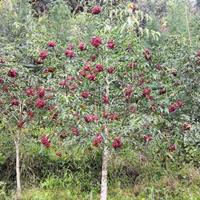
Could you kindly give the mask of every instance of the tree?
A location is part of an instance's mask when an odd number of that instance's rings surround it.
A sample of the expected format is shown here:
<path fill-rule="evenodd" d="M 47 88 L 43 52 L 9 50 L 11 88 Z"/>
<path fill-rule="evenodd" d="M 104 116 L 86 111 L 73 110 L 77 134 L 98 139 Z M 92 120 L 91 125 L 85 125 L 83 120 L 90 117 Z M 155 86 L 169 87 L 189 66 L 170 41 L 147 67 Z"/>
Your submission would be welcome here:
<path fill-rule="evenodd" d="M 5 71 L 4 76 L 9 78 L 1 81 L 1 87 L 3 94 L 3 104 L 8 105 L 1 109 L 3 111 L 7 131 L 11 129 L 14 136 L 16 148 L 16 157 L 19 157 L 19 143 L 24 131 L 23 126 L 28 124 L 33 112 L 36 118 L 30 123 L 37 127 L 46 127 L 50 126 L 52 129 L 52 136 L 45 134 L 40 138 L 43 146 L 48 149 L 59 149 L 58 144 L 56 147 L 56 141 L 62 137 L 63 142 L 68 136 L 71 142 L 81 146 L 84 144 L 102 149 L 102 167 L 101 190 L 101 200 L 107 199 L 107 179 L 109 159 L 109 155 L 115 151 L 116 152 L 124 145 L 137 141 L 138 149 L 141 145 L 148 146 L 154 138 L 161 137 L 166 145 L 164 150 L 169 149 L 170 153 L 176 150 L 173 134 L 161 133 L 161 129 L 165 128 L 169 130 L 169 125 L 172 120 L 171 116 L 178 114 L 183 105 L 183 101 L 179 100 L 181 87 L 176 87 L 176 71 L 171 71 L 165 66 L 160 65 L 158 53 L 144 47 L 139 38 L 135 36 L 134 32 L 127 19 L 128 12 L 124 9 L 119 18 L 120 8 L 115 9 L 111 16 L 108 8 L 97 5 L 91 8 L 91 14 L 86 21 L 89 25 L 83 26 L 84 22 L 79 26 L 73 29 L 83 28 L 67 45 L 59 43 L 58 47 L 55 41 L 49 41 L 44 50 L 40 52 L 39 57 L 35 58 L 35 62 L 33 66 L 33 72 L 27 71 L 20 67 L 18 70 L 11 69 Z M 17 180 L 19 180 L 19 159 L 16 158 Z M 18 192 L 20 195 L 20 181 L 18 181 Z M 9 108 L 10 99 L 13 107 Z M 57 156 L 62 157 L 60 153 L 56 152 Z M 60 146 L 67 144 L 61 142 Z M 15 86 L 6 89 L 7 86 Z M 106 15 L 101 15 L 104 11 Z M 106 20 L 106 23 L 100 23 Z M 20 77 L 17 76 L 19 71 Z M 105 19 L 109 16 L 108 20 Z M 14 132 L 15 128 L 17 133 Z"/>

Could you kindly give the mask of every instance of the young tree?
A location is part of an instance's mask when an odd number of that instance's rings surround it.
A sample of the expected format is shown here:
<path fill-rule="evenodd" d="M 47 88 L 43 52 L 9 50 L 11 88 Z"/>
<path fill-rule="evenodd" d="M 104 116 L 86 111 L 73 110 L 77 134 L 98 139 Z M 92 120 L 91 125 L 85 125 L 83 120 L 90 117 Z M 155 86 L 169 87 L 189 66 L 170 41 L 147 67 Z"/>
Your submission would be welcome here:
<path fill-rule="evenodd" d="M 39 53 L 39 58 L 35 59 L 35 64 L 31 73 L 21 68 L 6 70 L 1 81 L 2 100 L 4 107 L 1 107 L 7 130 L 14 135 L 16 150 L 17 194 L 19 200 L 20 196 L 21 186 L 20 181 L 19 148 L 20 140 L 26 130 L 22 128 L 30 123 L 36 127 L 44 127 L 51 126 L 55 137 L 51 139 L 56 142 L 58 136 L 63 140 L 68 137 L 74 136 L 75 140 L 81 145 L 85 143 L 93 146 L 102 150 L 101 195 L 101 200 L 107 200 L 108 171 L 109 159 L 113 151 L 119 150 L 122 146 L 137 140 L 141 143 L 147 145 L 157 137 L 162 137 L 161 128 L 167 126 L 171 120 L 171 115 L 176 114 L 179 109 L 183 106 L 183 102 L 179 98 L 179 92 L 182 88 L 176 86 L 176 71 L 171 71 L 165 66 L 160 65 L 156 52 L 152 53 L 150 49 L 144 48 L 139 38 L 136 37 L 128 22 L 121 27 L 115 27 L 115 23 L 118 19 L 116 14 L 111 15 L 106 28 L 102 30 L 102 26 L 98 20 L 103 10 L 100 6 L 94 6 L 91 10 L 92 16 L 89 18 L 92 22 L 87 31 L 89 34 L 84 39 L 75 38 L 74 44 L 68 43 L 63 50 L 62 45 L 57 47 L 56 41 L 48 41 L 48 47 Z M 51 140 L 50 136 L 44 134 L 41 138 L 41 144 L 46 148 L 59 149 Z M 173 135 L 166 135 L 167 141 L 167 147 L 172 152 L 176 150 L 176 145 L 174 144 Z M 122 16 L 119 20 L 123 21 L 126 16 Z M 61 157 L 60 152 L 55 152 L 57 156 Z M 96 16 L 94 22 L 91 20 Z M 65 145 L 64 142 L 59 145 Z"/>

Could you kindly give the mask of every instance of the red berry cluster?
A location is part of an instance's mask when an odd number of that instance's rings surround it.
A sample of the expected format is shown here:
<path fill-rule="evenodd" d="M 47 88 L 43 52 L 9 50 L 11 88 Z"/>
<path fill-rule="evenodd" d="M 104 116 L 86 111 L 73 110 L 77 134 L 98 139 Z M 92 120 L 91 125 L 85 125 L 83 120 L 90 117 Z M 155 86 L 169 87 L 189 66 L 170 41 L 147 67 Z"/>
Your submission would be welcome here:
<path fill-rule="evenodd" d="M 146 143 L 150 142 L 153 138 L 151 134 L 148 134 L 144 136 L 144 140 Z"/>
<path fill-rule="evenodd" d="M 8 76 L 12 78 L 15 78 L 17 75 L 17 70 L 15 69 L 10 69 L 8 72 Z"/>
<path fill-rule="evenodd" d="M 122 144 L 121 138 L 117 137 L 118 138 L 115 138 L 112 144 L 112 147 L 115 149 L 121 148 Z"/>
<path fill-rule="evenodd" d="M 184 122 L 182 126 L 183 130 L 186 130 L 184 131 L 189 130 L 193 127 L 192 126 L 190 123 L 185 122 L 185 124 Z"/>
<path fill-rule="evenodd" d="M 176 145 L 175 144 L 171 144 L 168 149 L 169 149 L 170 152 L 174 152 L 176 149 Z"/>
<path fill-rule="evenodd" d="M 41 144 L 45 146 L 47 148 L 49 148 L 51 146 L 51 142 L 47 135 L 43 135 L 40 140 Z"/>
<path fill-rule="evenodd" d="M 91 13 L 95 15 L 99 14 L 99 12 L 100 14 L 102 10 L 101 6 L 97 5 L 96 5 L 91 9 Z"/>
<path fill-rule="evenodd" d="M 93 145 L 97 147 L 102 143 L 103 139 L 102 135 L 98 133 L 99 134 L 96 134 L 95 138 L 93 140 Z"/>
<path fill-rule="evenodd" d="M 174 112 L 178 109 L 183 107 L 183 105 L 184 105 L 182 101 L 178 100 L 175 102 L 170 104 L 168 108 L 169 112 Z"/>
<path fill-rule="evenodd" d="M 89 114 L 85 116 L 84 115 L 84 119 L 86 123 L 95 122 L 99 121 L 98 120 L 98 116 L 93 114 Z"/>

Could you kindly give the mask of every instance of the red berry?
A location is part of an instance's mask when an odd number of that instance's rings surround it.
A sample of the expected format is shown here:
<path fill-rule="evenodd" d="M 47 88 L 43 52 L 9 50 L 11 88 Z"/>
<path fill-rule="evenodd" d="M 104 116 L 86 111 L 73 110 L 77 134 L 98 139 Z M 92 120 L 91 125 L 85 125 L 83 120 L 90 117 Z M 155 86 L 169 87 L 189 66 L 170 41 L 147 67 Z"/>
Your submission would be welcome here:
<path fill-rule="evenodd" d="M 107 119 L 109 117 L 109 113 L 105 112 L 103 112 L 102 115 L 103 118 Z"/>
<path fill-rule="evenodd" d="M 21 120 L 18 122 L 18 128 L 23 128 L 25 123 L 25 121 Z"/>
<path fill-rule="evenodd" d="M 71 44 L 68 44 L 67 49 L 68 50 L 73 50 L 74 48 L 75 47 Z"/>
<path fill-rule="evenodd" d="M 102 64 L 97 64 L 96 67 L 96 72 L 102 72 L 104 69 Z"/>
<path fill-rule="evenodd" d="M 107 43 L 107 47 L 110 49 L 114 49 L 116 46 L 115 42 L 113 41 L 115 40 L 109 40 Z"/>
<path fill-rule="evenodd" d="M 103 139 L 102 135 L 98 133 L 99 134 L 96 134 L 95 138 L 93 140 L 93 145 L 97 147 L 102 143 Z"/>
<path fill-rule="evenodd" d="M 67 75 L 66 80 L 69 81 L 73 81 L 74 79 L 74 77 L 70 75 Z"/>
<path fill-rule="evenodd" d="M 77 128 L 73 127 L 72 129 L 71 127 L 71 130 L 73 134 L 73 135 L 78 136 L 79 136 L 79 130 Z"/>
<path fill-rule="evenodd" d="M 43 60 L 47 58 L 48 56 L 48 51 L 44 51 L 46 50 L 42 51 L 41 51 L 39 55 L 39 57 Z"/>
<path fill-rule="evenodd" d="M 67 49 L 65 52 L 66 57 L 72 58 L 75 57 L 75 54 L 73 50 Z"/>
<path fill-rule="evenodd" d="M 109 97 L 105 95 L 104 95 L 102 99 L 104 104 L 109 104 Z"/>
<path fill-rule="evenodd" d="M 87 77 L 86 78 L 90 80 L 91 81 L 95 81 L 96 80 L 96 76 L 93 74 L 89 74 L 85 76 Z"/>
<path fill-rule="evenodd" d="M 11 105 L 14 106 L 19 106 L 19 100 L 15 98 L 11 100 Z"/>
<path fill-rule="evenodd" d="M 34 96 L 34 89 L 32 88 L 27 88 L 25 91 L 25 92 L 28 97 L 33 96 Z"/>
<path fill-rule="evenodd" d="M 184 122 L 182 126 L 183 130 L 190 130 L 192 127 L 192 125 L 188 123 L 185 122 L 185 124 Z"/>
<path fill-rule="evenodd" d="M 127 86 L 124 90 L 124 96 L 128 99 L 130 99 L 132 95 L 133 91 L 133 90 L 131 86 Z"/>
<path fill-rule="evenodd" d="M 17 76 L 17 72 L 16 69 L 10 69 L 8 72 L 8 76 L 12 78 L 15 78 Z"/>
<path fill-rule="evenodd" d="M 114 149 L 121 148 L 122 145 L 121 138 L 117 137 L 118 138 L 115 138 L 112 144 L 112 146 Z"/>
<path fill-rule="evenodd" d="M 109 67 L 107 70 L 107 71 L 109 74 L 113 74 L 115 72 L 115 68 L 113 67 Z"/>
<path fill-rule="evenodd" d="M 89 123 L 92 122 L 97 122 L 98 120 L 98 116 L 93 114 L 89 114 L 84 117 L 85 122 Z"/>
<path fill-rule="evenodd" d="M 86 50 L 86 46 L 82 41 L 79 45 L 80 52 L 81 51 L 82 51 Z"/>
<path fill-rule="evenodd" d="M 49 41 L 48 44 L 49 47 L 53 47 L 53 49 L 56 45 L 56 42 L 54 41 Z"/>
<path fill-rule="evenodd" d="M 87 65 L 83 66 L 83 70 L 86 71 L 91 71 L 91 66 L 89 64 L 85 64 Z"/>
<path fill-rule="evenodd" d="M 129 110 L 131 113 L 135 113 L 137 110 L 138 109 L 134 106 L 131 106 L 129 109 Z"/>
<path fill-rule="evenodd" d="M 176 149 L 176 145 L 175 144 L 171 144 L 168 149 L 169 149 L 170 152 L 174 152 Z"/>
<path fill-rule="evenodd" d="M 90 95 L 89 91 L 85 91 L 81 92 L 81 97 L 85 98 L 85 99 L 89 97 Z"/>
<path fill-rule="evenodd" d="M 153 138 L 151 134 L 148 134 L 144 136 L 144 141 L 146 142 L 150 142 Z"/>
<path fill-rule="evenodd" d="M 59 85 L 62 87 L 66 87 L 68 84 L 66 79 L 61 81 L 60 80 Z"/>
<path fill-rule="evenodd" d="M 96 15 L 97 14 L 101 13 L 102 10 L 100 6 L 97 5 L 95 6 L 91 9 L 92 14 Z"/>
<path fill-rule="evenodd" d="M 128 67 L 130 68 L 134 68 L 138 65 L 137 64 L 136 62 L 132 62 L 128 64 Z"/>
<path fill-rule="evenodd" d="M 0 78 L 0 84 L 3 84 L 4 83 L 4 79 L 2 78 Z"/>
<path fill-rule="evenodd" d="M 85 71 L 84 70 L 80 70 L 79 73 L 79 75 L 85 77 L 86 75 Z"/>
<path fill-rule="evenodd" d="M 119 117 L 118 113 L 110 113 L 109 116 L 109 120 L 113 121 L 117 120 L 115 121 L 119 120 L 120 117 Z"/>
<path fill-rule="evenodd" d="M 27 114 L 29 116 L 30 120 L 34 117 L 34 112 L 32 111 L 28 111 Z"/>
<path fill-rule="evenodd" d="M 44 87 L 39 87 L 37 91 L 38 96 L 41 98 L 43 98 L 44 97 L 46 92 L 45 91 Z"/>
<path fill-rule="evenodd" d="M 90 59 L 91 59 L 92 63 L 93 62 L 96 60 L 97 56 L 96 55 L 92 55 Z"/>
<path fill-rule="evenodd" d="M 171 104 L 171 106 L 170 104 L 168 108 L 169 112 L 175 112 L 177 108 L 174 104 Z"/>
<path fill-rule="evenodd" d="M 36 98 L 35 106 L 40 109 L 41 108 L 45 108 L 43 107 L 47 104 L 46 103 L 44 99 L 38 98 L 37 100 Z"/>
<path fill-rule="evenodd" d="M 91 45 L 95 47 L 96 48 L 98 48 L 102 43 L 102 39 L 100 37 L 96 36 L 94 37 L 90 40 Z"/>
<path fill-rule="evenodd" d="M 174 112 L 178 109 L 182 107 L 183 107 L 184 104 L 183 103 L 181 100 L 177 100 L 176 102 L 170 104 L 168 108 L 169 112 Z"/>
<path fill-rule="evenodd" d="M 143 91 L 143 96 L 148 97 L 151 93 L 151 89 L 149 88 L 144 88 Z"/>
<path fill-rule="evenodd" d="M 41 144 L 45 146 L 47 148 L 49 148 L 51 146 L 51 142 L 49 138 L 47 137 L 49 136 L 43 135 L 40 140 Z"/>

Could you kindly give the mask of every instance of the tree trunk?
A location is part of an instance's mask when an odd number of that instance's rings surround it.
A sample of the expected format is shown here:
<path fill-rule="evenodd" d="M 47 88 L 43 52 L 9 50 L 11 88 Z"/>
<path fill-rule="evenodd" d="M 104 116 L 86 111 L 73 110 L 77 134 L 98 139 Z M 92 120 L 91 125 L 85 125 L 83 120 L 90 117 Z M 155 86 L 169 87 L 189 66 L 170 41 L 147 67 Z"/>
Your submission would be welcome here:
<path fill-rule="evenodd" d="M 18 136 L 15 140 L 16 156 L 16 179 L 17 185 L 16 196 L 16 200 L 20 200 L 21 198 L 21 187 L 20 172 L 20 162 L 19 147 L 19 138 Z"/>
<path fill-rule="evenodd" d="M 103 200 L 107 200 L 107 182 L 108 166 L 108 159 L 109 161 L 108 156 L 109 156 L 107 147 L 105 144 L 102 158 L 102 168 L 101 183 L 101 198 L 99 199 Z"/>
<path fill-rule="evenodd" d="M 103 153 L 102 158 L 102 167 L 101 184 L 101 195 L 100 199 L 103 200 L 107 200 L 107 195 L 108 187 L 107 185 L 108 169 L 109 153 L 107 145 L 108 145 L 107 142 L 108 141 L 107 138 L 109 133 L 108 132 L 108 128 L 106 124 L 105 125 L 105 137 Z M 108 76 L 106 76 L 105 83 L 106 81 L 105 94 L 108 98 L 109 96 L 109 85 Z M 109 106 L 107 103 L 105 106 L 105 112 L 108 113 L 109 111 Z"/>

